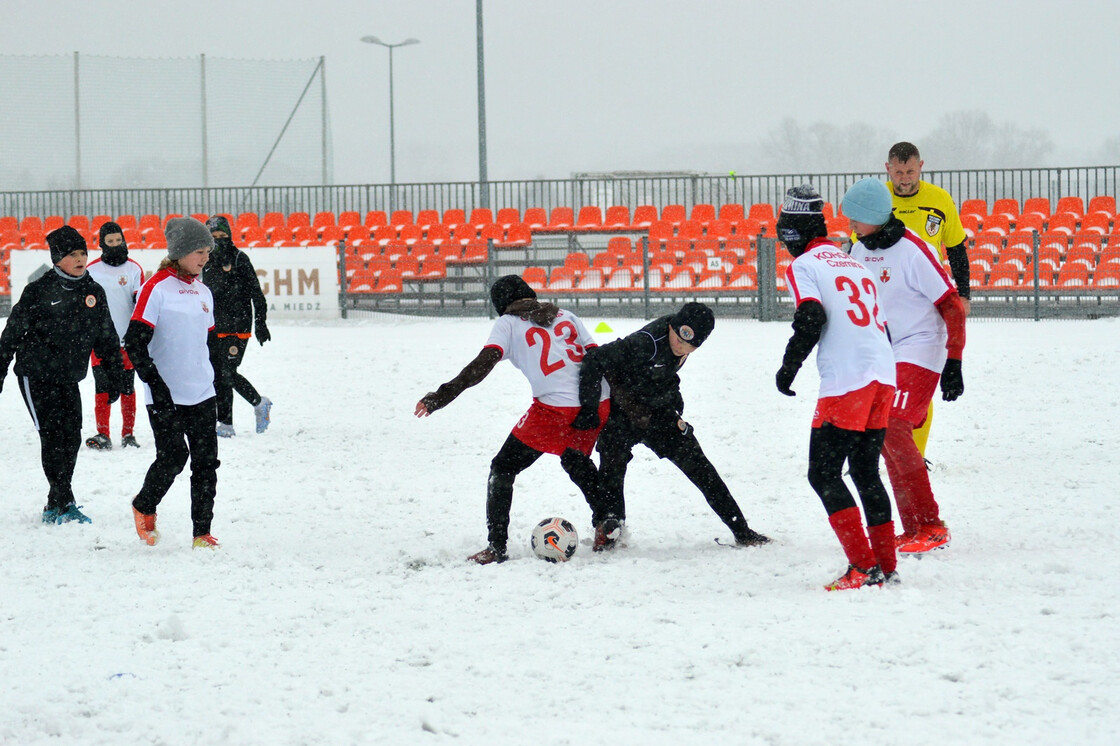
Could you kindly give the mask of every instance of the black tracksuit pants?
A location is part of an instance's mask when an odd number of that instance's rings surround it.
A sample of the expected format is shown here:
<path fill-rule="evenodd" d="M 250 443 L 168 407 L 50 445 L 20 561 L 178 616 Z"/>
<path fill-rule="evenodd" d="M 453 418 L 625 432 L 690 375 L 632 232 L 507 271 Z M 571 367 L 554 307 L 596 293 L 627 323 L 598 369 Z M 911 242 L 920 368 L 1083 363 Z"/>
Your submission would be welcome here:
<path fill-rule="evenodd" d="M 261 397 L 253 385 L 245 377 L 236 371 L 242 361 L 250 339 L 243 339 L 236 336 L 222 336 L 219 341 L 225 353 L 222 359 L 226 374 L 216 388 L 217 396 L 217 418 L 219 422 L 232 425 L 232 411 L 234 390 L 254 407 L 260 403 Z"/>
<path fill-rule="evenodd" d="M 75 501 L 72 489 L 72 480 L 78 455 L 82 442 L 81 430 L 82 420 L 81 399 L 78 384 L 74 382 L 62 383 L 19 377 L 20 390 L 40 438 L 42 468 L 49 485 L 48 499 L 45 509 L 64 509 Z"/>
<path fill-rule="evenodd" d="M 879 474 L 879 461 L 886 430 L 851 431 L 838 428 L 830 423 L 824 423 L 821 427 L 812 429 L 810 440 L 808 480 L 830 516 L 837 512 L 855 506 L 855 502 L 841 475 L 845 460 L 849 464 L 850 475 L 862 502 L 867 526 L 872 527 L 886 523 L 892 519 L 891 501 Z"/>
<path fill-rule="evenodd" d="M 691 427 L 685 432 L 680 430 L 675 421 L 655 421 L 643 429 L 624 416 L 616 416 L 612 407 L 612 415 L 600 434 L 597 448 L 600 454 L 599 474 L 603 501 L 609 516 L 622 520 L 626 518 L 624 482 L 633 447 L 640 443 L 650 448 L 658 457 L 668 459 L 699 489 L 712 509 L 737 538 L 747 532 L 747 521 L 727 486 L 703 451 Z"/>
<path fill-rule="evenodd" d="M 217 437 L 215 427 L 215 400 L 211 398 L 195 405 L 175 405 L 169 410 L 153 411 L 152 405 L 147 407 L 156 449 L 156 457 L 145 477 L 143 485 L 133 504 L 137 511 L 147 515 L 156 514 L 157 507 L 189 459 L 191 463 L 191 513 L 194 537 L 210 533 L 216 489 L 217 472 L 220 462 L 217 457 Z"/>
<path fill-rule="evenodd" d="M 510 434 L 498 453 L 492 460 L 488 481 L 486 510 L 489 544 L 504 550 L 507 544 L 514 483 L 516 476 L 537 461 L 543 453 L 530 447 Z M 601 514 L 598 475 L 593 462 L 588 456 L 573 448 L 567 448 L 560 457 L 561 466 L 575 485 L 580 489 L 592 510 L 594 525 L 600 520 Z"/>

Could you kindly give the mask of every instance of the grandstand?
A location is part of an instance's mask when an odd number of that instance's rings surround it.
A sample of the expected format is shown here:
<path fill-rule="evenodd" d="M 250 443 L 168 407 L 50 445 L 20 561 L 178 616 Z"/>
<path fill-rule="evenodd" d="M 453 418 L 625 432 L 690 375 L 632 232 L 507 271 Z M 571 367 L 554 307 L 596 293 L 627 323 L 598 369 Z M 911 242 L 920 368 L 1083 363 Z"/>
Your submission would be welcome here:
<path fill-rule="evenodd" d="M 343 313 L 370 310 L 433 314 L 488 314 L 483 290 L 494 276 L 520 272 L 539 293 L 577 309 L 591 307 L 606 313 L 647 316 L 694 296 L 711 300 L 726 315 L 771 319 L 791 316 L 783 275 L 792 258 L 774 239 L 775 207 L 771 202 L 682 202 L 659 204 L 562 205 L 447 208 L 244 210 L 225 212 L 240 247 L 337 246 Z M 965 198 L 960 202 L 971 264 L 974 316 L 1095 316 L 1120 314 L 1120 218 L 1112 195 L 1065 195 L 1055 198 Z M 65 223 L 80 231 L 94 249 L 100 225 L 111 218 L 121 225 L 131 250 L 165 250 L 164 225 L 180 212 L 136 214 L 29 214 L 0 216 L 0 298 L 9 293 L 8 258 L 10 251 L 45 247 L 45 234 Z M 833 203 L 824 209 L 831 235 L 846 239 L 847 221 Z M 433 205 L 446 199 L 447 191 L 434 193 Z M 206 213 L 191 212 L 204 221 Z"/>

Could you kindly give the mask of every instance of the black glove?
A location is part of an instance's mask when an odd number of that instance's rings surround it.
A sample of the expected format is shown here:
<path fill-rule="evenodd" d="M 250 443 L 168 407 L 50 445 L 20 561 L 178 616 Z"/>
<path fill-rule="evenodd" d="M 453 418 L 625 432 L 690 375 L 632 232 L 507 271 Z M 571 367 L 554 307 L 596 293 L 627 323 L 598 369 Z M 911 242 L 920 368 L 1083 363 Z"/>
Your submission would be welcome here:
<path fill-rule="evenodd" d="M 948 401 L 953 401 L 963 394 L 964 386 L 962 371 L 962 361 L 958 359 L 947 359 L 941 375 L 940 385 L 941 387 L 943 400 Z"/>
<path fill-rule="evenodd" d="M 600 424 L 600 418 L 596 407 L 591 407 L 583 406 L 571 424 L 572 428 L 578 430 L 591 430 L 597 428 Z"/>
<path fill-rule="evenodd" d="M 796 393 L 790 388 L 799 370 L 800 366 L 794 366 L 784 363 L 777 373 L 775 378 L 777 389 L 786 396 L 796 396 Z"/>
<path fill-rule="evenodd" d="M 152 396 L 152 409 L 157 412 L 162 412 L 170 410 L 174 407 L 174 402 L 171 393 L 169 389 L 162 379 L 160 379 L 148 385 Z"/>
<path fill-rule="evenodd" d="M 256 323 L 256 336 L 261 347 L 265 342 L 270 341 L 271 336 L 266 324 L 263 320 L 258 319 Z"/>

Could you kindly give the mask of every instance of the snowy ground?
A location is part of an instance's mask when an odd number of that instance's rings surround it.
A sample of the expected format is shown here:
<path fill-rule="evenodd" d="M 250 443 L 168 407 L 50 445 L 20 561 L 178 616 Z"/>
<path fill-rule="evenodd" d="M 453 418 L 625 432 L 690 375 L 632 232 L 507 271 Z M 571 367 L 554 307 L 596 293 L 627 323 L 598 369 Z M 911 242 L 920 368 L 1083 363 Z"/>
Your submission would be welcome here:
<path fill-rule="evenodd" d="M 182 475 L 158 512 L 164 542 L 150 549 L 136 539 L 128 506 L 153 455 L 147 419 L 140 414 L 139 451 L 81 454 L 74 486 L 94 524 L 44 527 L 38 521 L 47 486 L 38 465 L 38 442 L 10 374 L 0 397 L 0 535 L 0 743 L 92 744 L 720 743 L 725 744 L 1115 744 L 1120 736 L 1120 638 L 1117 423 L 1120 322 L 978 322 L 970 326 L 963 399 L 938 405 L 929 455 L 937 465 L 933 484 L 955 538 L 947 551 L 901 561 L 902 587 L 829 594 L 820 588 L 845 568 L 842 552 L 804 475 L 816 373 L 805 367 L 789 400 L 772 387 L 789 325 L 725 320 L 683 371 L 687 416 L 755 528 L 776 539 L 766 548 L 734 551 L 712 541 L 731 537 L 684 478 L 640 448 L 629 472 L 629 546 L 608 556 L 592 555 L 586 542 L 566 566 L 538 562 L 527 547 L 531 526 L 548 515 L 566 516 L 589 538 L 589 512 L 553 457 L 543 459 L 520 478 L 513 508 L 511 562 L 480 568 L 462 560 L 485 544 L 484 489 L 489 460 L 529 402 L 528 385 L 508 362 L 446 409 L 423 421 L 412 417 L 416 399 L 456 373 L 482 347 L 490 322 L 383 317 L 361 321 L 275 326 L 272 344 L 251 348 L 243 370 L 275 404 L 272 429 L 256 436 L 245 401 L 234 407 L 238 438 L 222 442 L 214 534 L 224 543 L 219 553 L 191 552 L 187 477 Z M 92 379 L 86 379 L 86 436 L 92 434 Z M 606 320 L 620 334 L 639 327 L 636 320 Z"/>

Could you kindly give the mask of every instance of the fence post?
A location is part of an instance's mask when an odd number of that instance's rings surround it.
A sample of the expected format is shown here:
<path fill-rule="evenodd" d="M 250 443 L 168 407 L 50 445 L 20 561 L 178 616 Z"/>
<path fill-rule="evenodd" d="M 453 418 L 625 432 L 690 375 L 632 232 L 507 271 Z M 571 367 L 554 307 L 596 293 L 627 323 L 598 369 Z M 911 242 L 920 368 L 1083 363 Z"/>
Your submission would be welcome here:
<path fill-rule="evenodd" d="M 648 234 L 641 236 L 643 272 L 643 317 L 647 320 L 651 318 L 650 313 L 650 303 L 651 299 L 649 275 L 650 271 L 650 263 Z"/>
<path fill-rule="evenodd" d="M 760 321 L 771 321 L 777 318 L 775 309 L 776 281 L 776 240 L 765 236 L 763 230 L 757 241 L 758 281 L 758 317 Z"/>
<path fill-rule="evenodd" d="M 208 143 L 207 120 L 207 94 L 205 54 L 200 54 L 200 80 L 201 102 L 201 136 L 202 158 L 202 181 L 204 189 L 209 187 L 208 170 Z"/>
<path fill-rule="evenodd" d="M 345 261 L 346 245 L 345 239 L 337 242 L 338 253 L 339 281 L 340 294 L 339 301 L 341 319 L 348 319 L 347 302 L 348 279 L 346 275 Z"/>
<path fill-rule="evenodd" d="M 79 52 L 75 51 L 74 56 L 73 76 L 74 80 L 74 116 L 75 138 L 75 189 L 82 190 L 81 143 L 80 97 Z"/>
<path fill-rule="evenodd" d="M 1032 230 L 1033 258 L 1032 262 L 1034 279 L 1034 321 L 1040 321 L 1040 280 L 1039 267 L 1040 237 L 1038 232 Z"/>

